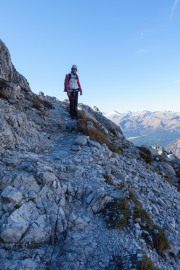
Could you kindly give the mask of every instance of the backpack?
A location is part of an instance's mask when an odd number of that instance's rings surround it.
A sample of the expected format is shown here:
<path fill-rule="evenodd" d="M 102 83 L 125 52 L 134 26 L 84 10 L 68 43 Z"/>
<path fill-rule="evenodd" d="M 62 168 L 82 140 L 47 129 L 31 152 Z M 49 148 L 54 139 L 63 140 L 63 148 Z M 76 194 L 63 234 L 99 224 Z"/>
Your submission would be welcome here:
<path fill-rule="evenodd" d="M 67 92 L 66 87 L 66 78 L 67 74 L 65 77 L 64 84 L 64 92 Z M 69 81 L 71 78 L 71 73 L 69 73 L 68 75 L 69 77 Z M 78 75 L 76 73 L 76 79 L 78 79 Z"/>

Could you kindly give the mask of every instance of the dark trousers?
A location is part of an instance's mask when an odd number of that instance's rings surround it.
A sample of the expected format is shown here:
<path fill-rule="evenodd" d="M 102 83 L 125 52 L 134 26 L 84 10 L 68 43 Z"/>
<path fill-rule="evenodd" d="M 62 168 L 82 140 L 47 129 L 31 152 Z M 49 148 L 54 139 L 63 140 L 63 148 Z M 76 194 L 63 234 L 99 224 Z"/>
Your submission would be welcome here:
<path fill-rule="evenodd" d="M 71 117 L 77 117 L 78 113 L 77 111 L 78 101 L 78 91 L 74 91 L 72 92 L 71 93 L 71 97 L 73 97 L 69 99 L 70 103 L 70 113 Z"/>

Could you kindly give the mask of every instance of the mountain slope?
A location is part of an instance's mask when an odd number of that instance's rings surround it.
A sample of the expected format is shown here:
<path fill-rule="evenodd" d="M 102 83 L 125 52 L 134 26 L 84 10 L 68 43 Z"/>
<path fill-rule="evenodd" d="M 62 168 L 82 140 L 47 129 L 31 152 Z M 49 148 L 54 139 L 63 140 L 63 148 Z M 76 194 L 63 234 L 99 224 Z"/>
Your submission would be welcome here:
<path fill-rule="evenodd" d="M 18 82 L 12 84 L 5 79 L 12 95 L 18 86 L 19 94 L 13 100 L 4 86 L 0 86 L 0 95 L 1 109 L 0 120 L 1 127 L 0 134 L 2 142 L 0 148 L 0 269 L 6 270 L 33 269 L 68 269 L 79 270 L 122 269 L 126 270 L 137 269 L 161 269 L 171 270 L 180 268 L 180 226 L 179 203 L 180 195 L 173 183 L 169 184 L 171 177 L 177 180 L 178 162 L 172 163 L 163 156 L 155 154 L 144 148 L 139 149 L 125 139 L 120 128 L 100 113 L 85 105 L 80 104 L 79 109 L 80 119 L 76 121 L 70 119 L 68 111 L 68 103 L 40 94 L 39 96 L 21 86 Z"/>
<path fill-rule="evenodd" d="M 180 157 L 180 139 L 179 139 L 175 141 L 166 146 L 167 151 L 174 153 L 179 159 Z"/>
<path fill-rule="evenodd" d="M 159 145 L 165 147 L 171 142 L 179 138 L 180 138 L 180 112 L 172 112 L 168 111 L 162 112 L 157 112 L 143 111 L 141 112 L 135 112 L 137 113 L 130 112 L 122 114 L 115 112 L 103 114 L 108 118 L 114 122 L 121 127 L 126 138 L 131 141 L 137 145 Z"/>

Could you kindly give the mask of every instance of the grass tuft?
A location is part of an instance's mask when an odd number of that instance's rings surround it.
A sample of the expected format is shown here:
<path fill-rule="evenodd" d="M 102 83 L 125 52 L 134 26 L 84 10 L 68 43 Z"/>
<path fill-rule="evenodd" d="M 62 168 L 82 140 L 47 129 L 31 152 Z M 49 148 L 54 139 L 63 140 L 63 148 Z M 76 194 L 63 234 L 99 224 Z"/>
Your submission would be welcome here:
<path fill-rule="evenodd" d="M 162 255 L 163 251 L 164 251 L 170 248 L 169 242 L 165 233 L 163 229 L 160 227 L 156 225 L 154 225 L 152 232 L 153 243 L 155 248 L 156 249 L 158 253 Z"/>
<path fill-rule="evenodd" d="M 44 107 L 48 109 L 52 109 L 53 107 L 53 106 L 49 101 L 41 99 L 36 95 L 30 96 L 32 95 L 27 95 L 27 98 L 30 102 L 31 100 L 32 106 L 32 107 L 38 109 L 36 110 L 40 110 Z"/>
<path fill-rule="evenodd" d="M 107 174 L 103 174 L 103 176 L 105 180 L 106 183 L 109 184 L 111 183 L 111 179 L 112 180 L 110 175 L 106 173 Z"/>
<path fill-rule="evenodd" d="M 147 164 L 148 162 L 150 164 L 153 160 L 153 159 L 152 155 L 149 149 L 145 147 L 141 146 L 143 147 L 139 147 L 137 148 L 141 151 L 139 153 L 141 158 L 145 160 Z"/>
<path fill-rule="evenodd" d="M 168 249 L 170 248 L 169 242 L 165 233 L 163 229 L 160 227 L 154 224 L 153 220 L 152 220 L 147 212 L 143 207 L 141 203 L 136 197 L 132 191 L 129 192 L 129 197 L 134 203 L 134 217 L 133 215 L 134 221 L 136 218 L 140 218 L 142 220 L 143 224 L 144 225 L 140 224 L 142 228 L 143 229 L 144 229 L 148 232 L 152 239 L 152 243 L 151 243 L 156 250 L 158 254 L 163 255 L 163 252 Z M 144 239 L 149 245 L 149 239 L 145 237 Z"/>
<path fill-rule="evenodd" d="M 119 199 L 114 199 L 114 200 L 107 203 L 106 206 L 101 212 L 105 218 L 107 223 L 109 227 L 113 228 L 117 228 L 119 229 L 127 225 L 129 217 L 130 217 L 131 213 L 128 203 L 128 200 L 125 198 L 121 198 Z"/>
<path fill-rule="evenodd" d="M 137 268 L 139 270 L 156 270 L 156 267 L 155 267 L 153 262 L 152 261 L 148 256 L 144 255 L 141 261 L 138 263 Z"/>
<path fill-rule="evenodd" d="M 119 219 L 116 222 L 116 227 L 119 228 L 123 226 L 127 225 L 128 221 L 129 216 L 130 218 L 130 210 L 129 208 L 127 199 L 123 198 L 121 198 L 118 202 L 117 204 L 118 208 L 121 212 L 123 216 Z"/>

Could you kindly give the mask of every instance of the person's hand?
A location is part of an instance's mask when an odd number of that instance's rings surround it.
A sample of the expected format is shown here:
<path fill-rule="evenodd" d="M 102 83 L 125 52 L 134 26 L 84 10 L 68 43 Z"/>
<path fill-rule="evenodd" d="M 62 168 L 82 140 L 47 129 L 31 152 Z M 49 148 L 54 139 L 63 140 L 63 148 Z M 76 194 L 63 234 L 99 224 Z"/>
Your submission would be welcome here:
<path fill-rule="evenodd" d="M 80 95 L 82 95 L 82 92 L 80 92 Z"/>

